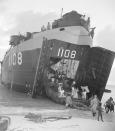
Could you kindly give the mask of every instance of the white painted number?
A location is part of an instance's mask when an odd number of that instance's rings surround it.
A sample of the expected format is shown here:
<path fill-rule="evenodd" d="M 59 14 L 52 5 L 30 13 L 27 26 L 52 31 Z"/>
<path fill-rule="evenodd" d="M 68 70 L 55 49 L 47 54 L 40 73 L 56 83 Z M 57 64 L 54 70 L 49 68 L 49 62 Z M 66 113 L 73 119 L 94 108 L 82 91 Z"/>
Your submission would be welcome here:
<path fill-rule="evenodd" d="M 63 55 L 64 49 L 63 48 L 59 48 L 58 52 L 58 56 L 62 57 Z"/>
<path fill-rule="evenodd" d="M 75 50 L 71 52 L 71 56 L 70 57 L 74 59 L 76 55 L 76 51 Z"/>
<path fill-rule="evenodd" d="M 68 58 L 70 54 L 70 50 L 65 50 L 64 57 L 67 58 Z"/>
<path fill-rule="evenodd" d="M 16 53 L 18 54 L 14 53 L 10 55 L 9 56 L 9 66 L 13 65 L 14 67 L 16 64 L 21 65 L 22 63 L 22 53 L 20 52 Z"/>
<path fill-rule="evenodd" d="M 16 65 L 16 53 L 14 53 L 13 56 L 13 65 Z"/>
<path fill-rule="evenodd" d="M 68 50 L 65 50 L 61 47 L 60 49 L 59 47 L 58 54 L 57 56 L 61 57 L 70 58 L 74 59 L 76 55 L 76 51 L 74 49 L 73 51 L 66 49 Z"/>
<path fill-rule="evenodd" d="M 22 53 L 20 51 L 18 54 L 18 64 L 21 65 L 22 63 Z"/>

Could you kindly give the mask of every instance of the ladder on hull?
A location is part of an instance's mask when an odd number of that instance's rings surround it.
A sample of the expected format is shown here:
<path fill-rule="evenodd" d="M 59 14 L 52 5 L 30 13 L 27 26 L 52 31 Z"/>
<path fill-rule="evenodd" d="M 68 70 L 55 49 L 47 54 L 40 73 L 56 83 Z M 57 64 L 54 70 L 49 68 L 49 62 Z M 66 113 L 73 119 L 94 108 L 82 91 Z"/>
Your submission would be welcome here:
<path fill-rule="evenodd" d="M 39 57 L 37 63 L 36 71 L 35 75 L 34 80 L 32 91 L 32 98 L 34 98 L 38 95 L 42 95 L 44 91 L 43 86 L 43 79 L 44 71 L 49 61 L 49 59 L 48 50 L 49 52 L 48 48 L 49 50 L 47 40 L 48 39 L 44 38 L 43 39 L 42 47 L 41 48 Z"/>
<path fill-rule="evenodd" d="M 32 98 L 35 98 L 37 96 L 37 86 L 40 86 L 39 82 L 40 82 L 40 77 L 42 77 L 40 76 L 42 72 L 42 70 L 40 70 L 40 64 L 42 64 L 42 61 L 41 60 L 42 60 L 42 50 L 43 50 L 43 46 L 44 46 L 44 39 L 43 39 L 43 44 L 42 44 L 42 47 L 40 51 L 40 54 L 37 62 L 36 72 L 35 72 L 34 83 L 33 83 L 33 88 L 32 88 Z M 39 89 L 42 87 L 39 87 Z M 40 91 L 40 90 L 39 90 Z M 39 93 L 40 93 L 40 92 Z"/>

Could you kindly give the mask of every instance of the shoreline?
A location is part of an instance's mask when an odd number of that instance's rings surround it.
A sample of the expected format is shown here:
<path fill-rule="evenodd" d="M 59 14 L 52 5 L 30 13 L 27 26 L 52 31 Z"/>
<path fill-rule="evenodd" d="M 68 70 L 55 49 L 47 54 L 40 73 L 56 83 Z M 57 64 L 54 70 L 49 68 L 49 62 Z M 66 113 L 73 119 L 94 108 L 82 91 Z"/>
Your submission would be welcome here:
<path fill-rule="evenodd" d="M 109 121 L 105 121 L 105 118 L 103 123 L 102 121 L 97 121 L 96 117 L 94 118 L 92 117 L 91 112 L 84 111 L 73 109 L 54 110 L 49 110 L 45 109 L 47 110 L 35 110 L 31 111 L 31 110 L 23 112 L 15 112 L 15 114 L 13 114 L 13 112 L 6 115 L 4 114 L 4 115 L 9 117 L 11 120 L 11 124 L 10 122 L 9 129 L 6 131 L 39 131 L 59 131 L 57 130 L 64 131 L 77 131 L 91 131 L 89 130 L 98 131 L 113 131 L 115 130 L 115 126 L 114 122 Z M 36 120 L 37 117 L 33 117 L 35 118 L 34 120 L 28 119 L 24 117 L 28 114 L 31 113 L 34 115 L 40 115 L 43 117 L 41 118 L 56 117 L 62 117 L 73 116 L 69 119 L 64 119 L 54 120 L 50 121 L 46 119 L 46 121 L 40 121 Z"/>

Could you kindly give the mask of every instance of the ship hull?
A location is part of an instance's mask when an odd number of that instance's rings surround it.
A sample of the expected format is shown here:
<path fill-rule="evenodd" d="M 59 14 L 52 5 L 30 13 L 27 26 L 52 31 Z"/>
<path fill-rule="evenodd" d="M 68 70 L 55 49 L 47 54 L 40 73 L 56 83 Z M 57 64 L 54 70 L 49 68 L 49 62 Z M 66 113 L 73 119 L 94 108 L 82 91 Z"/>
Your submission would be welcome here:
<path fill-rule="evenodd" d="M 64 48 L 64 52 L 65 50 L 68 54 L 68 48 L 71 53 L 72 53 L 72 49 L 74 52 L 74 48 L 78 51 L 79 55 L 76 55 L 77 58 L 75 59 L 79 59 L 80 52 L 81 52 L 82 55 L 82 45 L 83 47 L 87 47 L 89 48 L 91 46 L 92 42 L 91 38 L 88 36 L 88 32 L 82 27 L 78 26 L 70 26 L 72 27 L 56 28 L 58 29 L 49 30 L 35 34 L 31 39 L 24 41 L 21 43 L 10 48 L 7 52 L 2 63 L 2 70 L 1 68 L 2 76 L 2 82 L 7 85 L 9 85 L 14 88 L 16 87 L 13 85 L 20 85 L 20 88 L 25 85 L 25 86 L 29 87 L 28 86 L 32 88 L 34 79 L 35 79 L 35 75 L 38 62 L 41 48 L 42 48 L 42 46 L 44 38 L 47 38 L 48 40 L 55 39 L 58 41 L 62 41 L 62 44 L 61 42 L 59 43 L 57 42 L 54 51 L 53 49 L 53 53 L 54 57 L 58 57 L 56 56 L 59 50 L 59 48 Z M 70 48 L 68 47 L 72 44 L 73 45 L 75 45 Z M 63 44 L 64 42 L 68 44 Z M 49 54 L 48 52 L 47 56 Z"/>
<path fill-rule="evenodd" d="M 20 50 L 21 51 L 17 51 L 17 49 L 13 50 L 5 59 L 2 64 L 2 82 L 10 88 L 18 91 L 25 92 L 31 92 L 32 90 L 35 78 L 37 66 L 39 60 L 41 47 L 36 49 L 24 51 Z M 72 61 L 78 61 L 78 65 L 76 66 L 79 66 L 80 61 L 81 61 L 89 49 L 90 47 L 87 45 L 75 45 L 71 43 L 70 44 L 70 48 L 75 48 L 78 53 L 76 56 L 75 60 Z M 65 42 L 61 41 L 60 41 L 61 43 L 59 44 L 59 40 L 54 40 L 56 46 L 55 47 L 57 50 L 59 45 L 64 46 L 66 45 Z M 55 49 L 51 55 L 51 57 L 56 57 L 56 52 Z M 73 60 L 65 59 L 67 62 L 67 60 L 71 61 L 69 63 Z M 64 57 L 61 58 L 64 60 Z M 46 55 L 48 55 L 47 52 Z M 75 73 L 77 71 L 76 69 Z M 21 54 L 20 56 L 18 55 Z"/>
<path fill-rule="evenodd" d="M 52 79 L 51 77 L 49 78 L 48 74 L 55 76 L 57 72 L 62 75 L 64 75 L 64 79 L 72 81 L 76 81 L 77 87 L 81 88 L 81 86 L 88 86 L 90 91 L 89 90 L 88 98 L 89 98 L 96 93 L 101 100 L 106 85 L 114 57 L 114 53 L 110 51 L 104 49 L 98 48 L 90 48 L 91 40 L 89 36 L 87 31 L 79 27 L 68 27 L 66 28 L 58 29 L 46 32 L 37 34 L 36 33 L 35 37 L 20 44 L 10 49 L 6 54 L 2 63 L 2 69 L 1 67 L 2 75 L 2 82 L 10 88 L 27 93 L 32 93 L 32 96 L 40 95 L 44 93 L 52 99 L 58 99 L 54 97 L 52 98 L 52 94 L 46 86 L 51 82 L 46 82 L 45 79 Z M 70 82 L 68 88 L 64 88 L 71 93 L 71 82 Z M 62 103 L 59 97 L 59 100 L 53 100 Z M 104 57 L 99 57 L 98 54 L 99 54 Z M 103 74 L 105 79 L 102 80 Z M 109 63 L 104 62 L 109 61 Z M 105 65 L 106 63 L 106 67 L 104 67 Z M 107 66 L 107 70 L 105 69 Z M 105 71 L 105 73 L 102 72 Z"/>
<path fill-rule="evenodd" d="M 4 63 L 3 61 L 2 68 L 2 82 L 10 88 L 20 91 L 26 91 L 26 87 L 27 89 L 29 85 L 30 90 L 32 87 L 35 75 L 37 61 L 39 57 L 39 53 L 40 51 L 39 47 L 38 49 L 26 51 L 21 52 L 22 54 L 23 59 L 22 64 L 23 65 L 18 65 L 16 62 L 16 65 L 9 65 L 9 60 L 10 56 L 8 56 L 8 61 L 7 59 Z M 18 53 L 17 51 L 16 54 Z M 10 67 L 7 67 L 8 66 Z"/>

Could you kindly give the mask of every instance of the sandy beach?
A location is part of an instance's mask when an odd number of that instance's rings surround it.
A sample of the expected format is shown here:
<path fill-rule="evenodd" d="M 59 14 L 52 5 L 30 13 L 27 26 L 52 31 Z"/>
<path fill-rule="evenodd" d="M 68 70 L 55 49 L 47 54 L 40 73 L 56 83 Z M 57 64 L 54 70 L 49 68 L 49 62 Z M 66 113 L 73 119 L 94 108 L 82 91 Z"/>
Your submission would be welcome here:
<path fill-rule="evenodd" d="M 104 112 L 103 111 L 104 122 L 98 121 L 97 120 L 97 116 L 93 118 L 91 112 L 89 111 L 85 111 L 74 109 L 69 108 L 65 108 L 65 106 L 57 104 L 46 98 L 38 97 L 37 99 L 33 99 L 29 96 L 26 95 L 26 94 L 13 91 L 9 90 L 3 86 L 1 84 L 0 89 L 0 116 L 8 116 L 11 122 L 7 131 L 46 131 L 44 130 L 51 131 L 55 131 L 60 130 L 65 131 L 72 131 L 76 130 L 81 131 L 87 131 L 91 130 L 96 131 L 114 131 L 115 129 L 115 123 L 114 125 L 115 119 L 115 113 L 111 112 L 112 113 L 107 114 Z M 31 120 L 24 117 L 29 113 L 32 113 L 37 116 L 40 115 L 44 121 L 39 121 Z M 61 119 L 62 118 L 65 117 L 66 115 L 66 117 L 71 116 L 71 118 L 67 119 Z M 51 117 L 56 118 L 54 119 L 52 120 L 48 118 Z M 60 119 L 56 119 L 57 118 L 59 118 L 61 118 Z"/>

